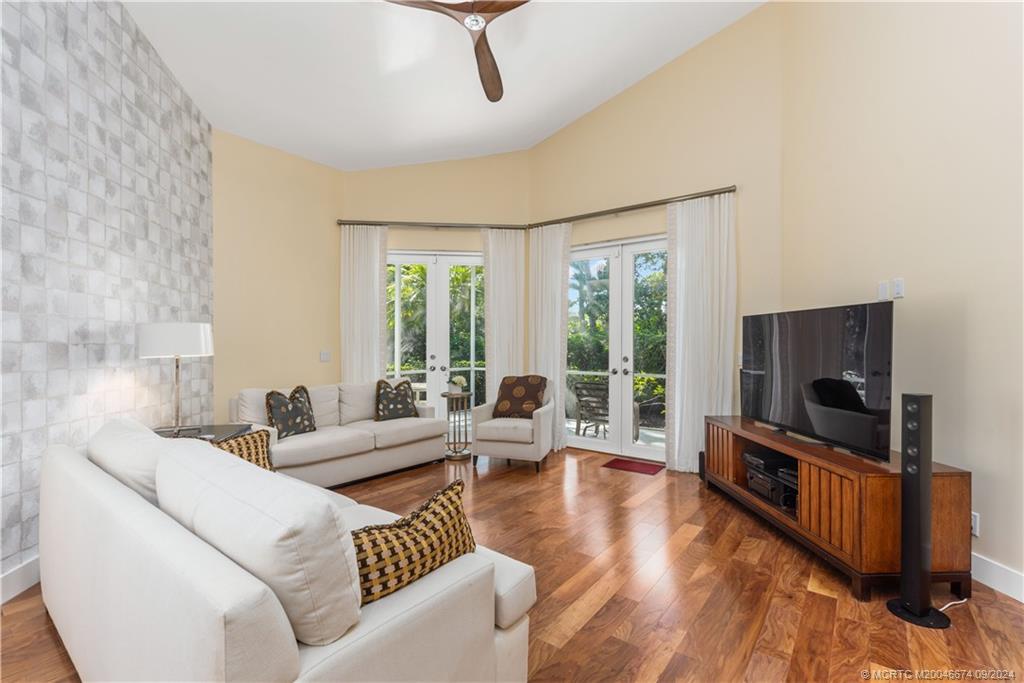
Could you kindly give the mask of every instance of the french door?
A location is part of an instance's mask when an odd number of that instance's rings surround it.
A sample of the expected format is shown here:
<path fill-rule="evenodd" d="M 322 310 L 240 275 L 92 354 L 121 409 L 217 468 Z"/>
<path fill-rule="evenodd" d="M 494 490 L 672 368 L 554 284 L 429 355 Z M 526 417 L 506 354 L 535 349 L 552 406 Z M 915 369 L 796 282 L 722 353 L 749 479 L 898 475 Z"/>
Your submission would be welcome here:
<path fill-rule="evenodd" d="M 665 239 L 598 246 L 573 251 L 567 281 L 569 303 L 567 344 L 566 427 L 569 444 L 577 447 L 656 460 L 664 462 L 667 307 L 667 247 Z"/>
<path fill-rule="evenodd" d="M 387 373 L 389 377 L 406 377 L 411 381 L 418 400 L 434 406 L 439 417 L 446 417 L 446 401 L 441 397 L 454 377 L 463 377 L 467 383 L 465 389 L 473 393 L 472 405 L 482 404 L 486 395 L 484 355 L 484 283 L 482 257 L 475 254 L 437 254 L 413 252 L 395 252 L 389 254 L 387 267 L 386 310 L 388 329 Z"/>

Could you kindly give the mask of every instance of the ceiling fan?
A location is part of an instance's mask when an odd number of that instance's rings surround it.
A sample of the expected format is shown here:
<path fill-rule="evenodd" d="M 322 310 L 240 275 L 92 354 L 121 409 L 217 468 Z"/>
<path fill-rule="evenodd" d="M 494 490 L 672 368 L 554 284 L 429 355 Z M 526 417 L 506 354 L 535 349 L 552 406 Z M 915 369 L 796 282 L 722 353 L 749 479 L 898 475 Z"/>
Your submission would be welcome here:
<path fill-rule="evenodd" d="M 433 0 L 386 0 L 394 4 L 433 11 L 443 14 L 457 21 L 467 29 L 473 42 L 481 84 L 488 99 L 492 102 L 498 102 L 503 96 L 503 87 L 500 74 L 486 35 L 486 29 L 489 24 L 502 15 L 527 3 L 530 0 L 497 0 L 451 3 L 444 3 Z"/>

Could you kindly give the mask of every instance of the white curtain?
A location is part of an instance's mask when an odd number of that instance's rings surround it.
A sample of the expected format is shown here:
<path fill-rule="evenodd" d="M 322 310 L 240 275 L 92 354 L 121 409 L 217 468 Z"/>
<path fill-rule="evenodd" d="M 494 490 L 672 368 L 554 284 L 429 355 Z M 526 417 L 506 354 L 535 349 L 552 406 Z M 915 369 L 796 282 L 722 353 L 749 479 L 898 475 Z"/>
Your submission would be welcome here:
<path fill-rule="evenodd" d="M 340 319 L 341 339 L 340 358 L 341 380 L 350 383 L 372 382 L 384 376 L 384 357 L 386 350 L 385 288 L 387 249 L 387 227 L 360 225 L 342 225 L 341 229 L 340 266 Z"/>
<path fill-rule="evenodd" d="M 566 447 L 565 416 L 565 387 L 568 293 L 567 282 L 571 245 L 571 224 L 564 223 L 530 230 L 529 327 L 529 372 L 543 375 L 548 379 L 547 392 L 554 404 L 553 435 L 552 446 L 556 451 Z"/>
<path fill-rule="evenodd" d="M 491 402 L 496 396 L 499 382 L 505 376 L 522 374 L 524 358 L 524 330 L 525 230 L 520 230 L 484 228 L 482 232 L 485 285 L 485 349 L 487 400 Z"/>
<path fill-rule="evenodd" d="M 732 414 L 733 383 L 736 371 L 735 346 L 736 291 L 737 283 L 733 192 L 670 204 L 668 208 L 668 310 L 666 463 L 670 469 L 692 472 L 698 469 L 698 452 L 704 449 L 704 416 Z"/>

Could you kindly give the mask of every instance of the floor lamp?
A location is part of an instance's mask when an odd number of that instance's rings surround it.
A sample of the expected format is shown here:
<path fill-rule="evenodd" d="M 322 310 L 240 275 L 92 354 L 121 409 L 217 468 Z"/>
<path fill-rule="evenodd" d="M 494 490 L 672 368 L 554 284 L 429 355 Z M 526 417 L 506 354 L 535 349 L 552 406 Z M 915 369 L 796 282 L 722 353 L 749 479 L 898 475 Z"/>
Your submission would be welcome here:
<path fill-rule="evenodd" d="M 174 377 L 174 402 L 173 427 L 176 435 L 182 427 L 181 420 L 180 368 L 181 358 L 213 356 L 212 328 L 209 323 L 176 322 L 172 323 L 141 323 L 138 328 L 138 350 L 140 359 L 159 358 L 175 358 Z"/>

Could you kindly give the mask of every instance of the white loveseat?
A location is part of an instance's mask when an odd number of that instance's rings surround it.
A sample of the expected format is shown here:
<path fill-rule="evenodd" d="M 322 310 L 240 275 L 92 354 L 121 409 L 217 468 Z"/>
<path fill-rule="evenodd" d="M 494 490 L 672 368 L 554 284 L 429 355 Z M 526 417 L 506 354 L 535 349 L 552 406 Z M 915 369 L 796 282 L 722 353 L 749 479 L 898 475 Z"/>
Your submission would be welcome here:
<path fill-rule="evenodd" d="M 152 490 L 142 490 L 106 462 L 104 470 L 90 447 L 90 458 L 60 445 L 46 452 L 41 474 L 40 561 L 43 601 L 82 680 L 278 681 L 491 680 L 526 680 L 529 615 L 536 596 L 533 568 L 483 547 L 458 558 L 395 593 L 362 607 L 357 623 L 334 642 L 316 647 L 298 642 L 280 601 L 269 586 L 153 504 Z M 147 441 L 129 437 L 122 459 L 128 474 L 148 487 L 154 478 L 149 470 L 168 452 L 142 448 Z M 392 521 L 397 515 L 328 492 L 348 529 Z"/>
<path fill-rule="evenodd" d="M 308 387 L 317 430 L 278 440 L 276 430 L 266 426 L 267 418 L 265 403 L 267 388 L 242 389 L 237 398 L 229 400 L 229 420 L 252 424 L 254 429 L 267 429 L 271 434 L 271 460 L 278 471 L 321 486 L 328 487 L 442 459 L 444 455 L 444 437 L 448 428 L 446 421 L 434 417 L 434 408 L 417 404 L 419 417 L 374 422 L 376 391 L 376 383 L 356 384 L 341 383 Z"/>

